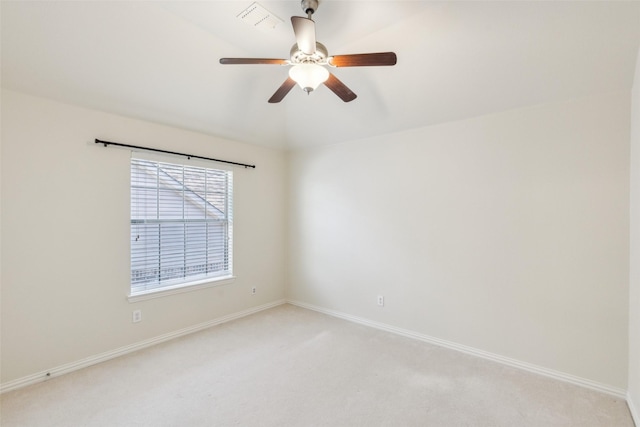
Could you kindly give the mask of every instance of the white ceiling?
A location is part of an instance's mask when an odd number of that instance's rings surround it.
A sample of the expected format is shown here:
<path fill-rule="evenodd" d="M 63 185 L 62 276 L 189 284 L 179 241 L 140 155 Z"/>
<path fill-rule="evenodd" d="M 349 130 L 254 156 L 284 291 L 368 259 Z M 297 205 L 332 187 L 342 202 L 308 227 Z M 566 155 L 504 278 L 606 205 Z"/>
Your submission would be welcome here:
<path fill-rule="evenodd" d="M 640 37 L 640 1 L 607 1 L 500 1 L 322 1 L 314 17 L 318 39 L 334 54 L 394 51 L 398 57 L 397 66 L 340 68 L 330 70 L 359 96 L 354 102 L 344 103 L 323 85 L 309 96 L 295 87 L 279 105 L 266 102 L 287 77 L 288 68 L 275 65 L 219 65 L 219 57 L 256 57 L 287 58 L 294 39 L 289 16 L 304 16 L 298 0 L 258 2 L 284 22 L 273 30 L 255 29 L 235 17 L 254 1 L 250 0 L 216 1 L 1 1 L 2 86 L 9 89 L 241 141 L 287 149 L 333 143 L 503 111 L 507 109 L 631 88 Z"/>

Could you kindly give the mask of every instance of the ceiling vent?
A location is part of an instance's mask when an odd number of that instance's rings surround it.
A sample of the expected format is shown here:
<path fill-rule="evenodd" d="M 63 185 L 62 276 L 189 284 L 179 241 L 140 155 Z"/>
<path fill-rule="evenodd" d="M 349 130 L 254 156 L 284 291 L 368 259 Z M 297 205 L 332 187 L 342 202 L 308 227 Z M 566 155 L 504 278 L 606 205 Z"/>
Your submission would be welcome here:
<path fill-rule="evenodd" d="M 254 3 L 238 14 L 237 17 L 244 22 L 256 28 L 264 30 L 271 30 L 275 29 L 277 25 L 281 24 L 283 20 L 273 14 L 257 3 Z"/>

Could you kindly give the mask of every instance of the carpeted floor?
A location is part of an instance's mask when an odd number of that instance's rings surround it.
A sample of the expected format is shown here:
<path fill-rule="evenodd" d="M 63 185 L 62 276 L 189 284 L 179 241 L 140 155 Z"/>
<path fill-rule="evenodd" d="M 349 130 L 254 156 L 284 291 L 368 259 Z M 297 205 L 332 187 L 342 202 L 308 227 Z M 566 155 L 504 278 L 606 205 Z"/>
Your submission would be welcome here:
<path fill-rule="evenodd" d="M 517 427 L 580 426 L 633 427 L 633 421 L 623 400 L 460 353 L 289 305 L 275 308 L 35 385 L 2 395 L 0 418 L 1 427 L 28 426 L 188 426 L 502 426 Z"/>

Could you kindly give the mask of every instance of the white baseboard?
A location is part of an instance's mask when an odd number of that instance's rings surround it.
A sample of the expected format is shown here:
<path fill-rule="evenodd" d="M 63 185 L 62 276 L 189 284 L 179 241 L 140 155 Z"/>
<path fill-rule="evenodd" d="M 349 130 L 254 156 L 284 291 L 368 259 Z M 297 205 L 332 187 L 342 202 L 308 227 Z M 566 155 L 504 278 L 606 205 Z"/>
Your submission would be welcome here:
<path fill-rule="evenodd" d="M 627 392 L 626 398 L 627 404 L 633 420 L 635 425 L 639 427 L 640 427 L 640 413 L 637 408 L 630 394 L 628 393 Z"/>
<path fill-rule="evenodd" d="M 443 347 L 469 354 L 506 365 L 587 388 L 623 399 L 627 401 L 627 394 L 625 390 L 569 374 L 510 358 L 495 354 L 482 350 L 448 341 L 382 323 L 324 308 L 298 301 L 291 300 L 287 300 L 287 303 L 367 326 L 426 342 Z"/>
<path fill-rule="evenodd" d="M 93 365 L 152 346 L 179 337 L 203 330 L 213 326 L 217 325 L 281 305 L 286 303 L 285 299 L 272 302 L 218 318 L 199 324 L 176 331 L 165 334 L 143 341 L 126 346 L 53 368 L 46 371 L 40 372 L 2 384 L 0 386 L 0 394 L 34 384 Z"/>

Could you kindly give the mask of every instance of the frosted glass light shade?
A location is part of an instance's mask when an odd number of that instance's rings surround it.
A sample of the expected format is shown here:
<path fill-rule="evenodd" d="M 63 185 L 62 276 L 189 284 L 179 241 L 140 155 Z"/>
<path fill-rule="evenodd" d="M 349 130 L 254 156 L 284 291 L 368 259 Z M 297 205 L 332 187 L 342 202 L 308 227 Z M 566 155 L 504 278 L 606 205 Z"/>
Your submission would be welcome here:
<path fill-rule="evenodd" d="M 329 76 L 329 71 L 322 66 L 315 64 L 299 64 L 292 67 L 289 71 L 289 75 L 304 91 L 308 93 L 316 89 L 319 85 L 327 80 Z"/>

